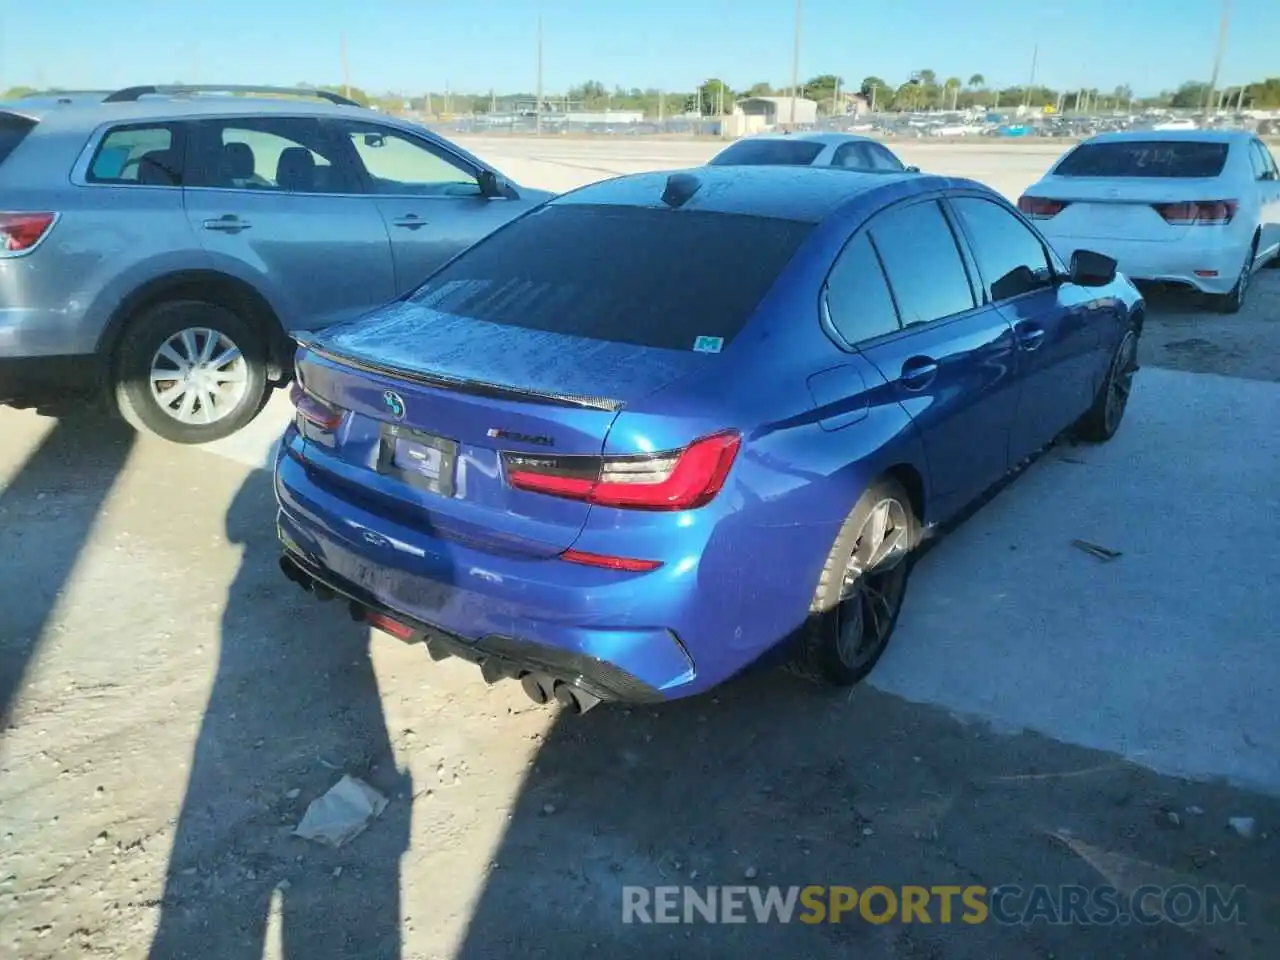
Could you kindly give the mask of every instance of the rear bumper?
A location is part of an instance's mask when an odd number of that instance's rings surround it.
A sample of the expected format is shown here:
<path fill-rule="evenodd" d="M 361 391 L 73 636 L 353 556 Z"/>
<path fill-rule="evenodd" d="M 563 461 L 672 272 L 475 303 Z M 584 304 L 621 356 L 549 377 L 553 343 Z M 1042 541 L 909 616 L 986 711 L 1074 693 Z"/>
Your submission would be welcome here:
<path fill-rule="evenodd" d="M 646 702 L 692 695 L 726 678 L 718 669 L 699 672 L 680 637 L 680 611 L 694 604 L 696 585 L 672 580 L 678 574 L 665 568 L 638 575 L 571 564 L 559 559 L 503 556 L 431 537 L 366 511 L 355 499 L 339 498 L 307 476 L 307 468 L 285 453 L 276 468 L 277 532 L 286 557 L 307 575 L 370 610 L 380 612 L 415 628 L 415 640 L 425 640 L 432 651 L 461 656 L 503 676 L 519 676 L 522 670 L 542 672 L 574 684 L 604 700 Z"/>
<path fill-rule="evenodd" d="M 18 406 L 37 406 L 79 399 L 96 391 L 101 385 L 101 365 L 94 355 L 68 356 L 0 357 L 0 403 Z"/>
<path fill-rule="evenodd" d="M 1117 260 L 1119 271 L 1132 280 L 1186 285 L 1208 294 L 1226 294 L 1234 287 L 1248 251 L 1249 236 L 1237 241 L 1219 234 L 1199 239 L 1193 236 L 1175 241 L 1145 241 L 1057 235 L 1046 229 L 1045 234 L 1057 252 L 1067 261 L 1075 250 L 1086 249 L 1104 254 Z M 1190 229 L 1210 231 L 1218 228 L 1199 227 Z"/>
<path fill-rule="evenodd" d="M 434 659 L 457 657 L 478 665 L 490 683 L 501 679 L 520 679 L 530 672 L 573 685 L 604 701 L 639 703 L 659 702 L 665 699 L 663 692 L 613 664 L 590 655 L 513 637 L 494 634 L 472 641 L 391 609 L 370 591 L 312 563 L 286 548 L 281 559 L 282 570 L 289 579 L 327 601 L 339 595 L 347 601 L 353 619 L 365 620 L 372 614 L 383 614 L 412 629 L 413 635 L 402 639 L 407 643 L 424 643 Z"/>

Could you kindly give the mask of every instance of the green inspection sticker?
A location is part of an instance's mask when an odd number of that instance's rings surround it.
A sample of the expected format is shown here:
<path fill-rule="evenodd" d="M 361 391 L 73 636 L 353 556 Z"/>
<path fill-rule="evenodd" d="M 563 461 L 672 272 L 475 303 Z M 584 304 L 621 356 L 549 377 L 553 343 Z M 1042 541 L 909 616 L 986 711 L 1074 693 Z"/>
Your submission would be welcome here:
<path fill-rule="evenodd" d="M 705 336 L 698 336 L 695 341 L 693 348 L 695 352 L 712 353 L 717 353 L 721 352 L 723 345 L 723 338 L 719 337 Z"/>

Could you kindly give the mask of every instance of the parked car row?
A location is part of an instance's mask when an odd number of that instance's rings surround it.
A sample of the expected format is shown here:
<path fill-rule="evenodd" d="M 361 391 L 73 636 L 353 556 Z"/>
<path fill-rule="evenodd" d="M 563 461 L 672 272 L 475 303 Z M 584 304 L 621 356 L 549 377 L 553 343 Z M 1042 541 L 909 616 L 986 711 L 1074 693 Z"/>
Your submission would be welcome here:
<path fill-rule="evenodd" d="M 777 651 L 802 675 L 838 685 L 854 684 L 874 667 L 892 636 L 917 548 L 1063 433 L 1105 442 L 1120 428 L 1132 387 L 1146 302 L 1119 265 L 1154 279 L 1184 278 L 1242 303 L 1252 268 L 1276 252 L 1275 164 L 1247 134 L 1110 135 L 1072 149 L 1017 206 L 978 182 L 923 173 L 865 137 L 796 135 L 743 140 L 701 168 L 617 177 L 555 197 L 512 185 L 481 161 L 432 135 L 349 105 L 158 96 L 153 89 L 4 115 L 13 135 L 0 143 L 0 184 L 20 212 L 7 214 L 0 352 L 11 369 L 34 358 L 81 357 L 111 387 L 125 416 L 183 443 L 223 435 L 255 414 L 270 381 L 289 382 L 296 414 L 279 443 L 274 473 L 282 572 L 321 601 L 340 598 L 355 617 L 399 639 L 478 663 L 486 680 L 518 679 L 529 697 L 582 712 L 604 701 L 652 702 L 700 694 Z"/>

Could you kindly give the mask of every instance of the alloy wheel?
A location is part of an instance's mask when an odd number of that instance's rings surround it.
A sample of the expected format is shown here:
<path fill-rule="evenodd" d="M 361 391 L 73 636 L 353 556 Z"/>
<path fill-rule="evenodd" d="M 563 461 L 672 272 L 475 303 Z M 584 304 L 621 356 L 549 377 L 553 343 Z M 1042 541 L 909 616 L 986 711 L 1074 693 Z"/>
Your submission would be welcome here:
<path fill-rule="evenodd" d="M 1116 353 L 1107 387 L 1107 394 L 1104 413 L 1107 432 L 1111 433 L 1116 429 L 1125 411 L 1132 388 L 1133 379 L 1136 371 L 1137 338 L 1133 331 L 1128 331 Z"/>
<path fill-rule="evenodd" d="M 887 642 L 903 597 L 906 581 L 906 561 L 911 545 L 906 509 L 898 500 L 887 498 L 880 501 L 872 508 L 859 534 L 851 557 L 844 571 L 840 602 L 838 606 L 836 649 L 841 661 L 846 667 L 856 670 L 877 657 Z"/>

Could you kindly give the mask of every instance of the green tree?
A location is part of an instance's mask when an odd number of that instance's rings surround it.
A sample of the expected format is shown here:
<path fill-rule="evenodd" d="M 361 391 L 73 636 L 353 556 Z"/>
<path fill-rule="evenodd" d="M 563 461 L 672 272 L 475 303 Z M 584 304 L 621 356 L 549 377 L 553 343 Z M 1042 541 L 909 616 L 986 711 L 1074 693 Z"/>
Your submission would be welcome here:
<path fill-rule="evenodd" d="M 968 85 L 971 89 L 976 90 L 982 88 L 985 84 L 986 81 L 984 75 L 980 73 L 975 73 L 968 79 Z"/>
<path fill-rule="evenodd" d="M 744 95 L 751 97 L 768 97 L 773 95 L 773 87 L 767 82 L 758 82 L 750 86 Z"/>
<path fill-rule="evenodd" d="M 1170 105 L 1175 108 L 1192 108 L 1203 107 L 1209 91 L 1208 84 L 1196 81 L 1187 81 L 1176 90 L 1171 98 Z"/>
<path fill-rule="evenodd" d="M 957 109 L 959 92 L 963 84 L 959 77 L 949 77 L 944 84 L 944 89 L 951 98 L 951 109 Z"/>
<path fill-rule="evenodd" d="M 704 81 L 697 93 L 689 95 L 686 101 L 686 110 L 691 111 L 699 111 L 704 116 L 712 116 L 717 115 L 722 103 L 726 114 L 731 111 L 735 98 L 733 91 L 721 80 L 714 77 Z M 723 90 L 723 100 L 721 100 L 721 90 Z"/>

